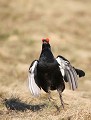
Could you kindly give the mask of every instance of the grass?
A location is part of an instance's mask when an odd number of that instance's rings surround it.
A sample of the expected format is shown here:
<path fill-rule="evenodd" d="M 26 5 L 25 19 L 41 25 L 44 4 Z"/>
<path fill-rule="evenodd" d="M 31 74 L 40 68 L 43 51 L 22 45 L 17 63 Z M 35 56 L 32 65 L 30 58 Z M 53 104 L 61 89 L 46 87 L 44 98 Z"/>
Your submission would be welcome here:
<path fill-rule="evenodd" d="M 50 0 L 44 1 L 40 0 L 36 1 L 32 0 L 26 2 L 25 0 L 19 1 L 21 0 L 14 1 L 4 0 L 6 1 L 0 0 L 0 14 L 1 12 L 0 19 L 0 119 L 3 120 L 43 120 L 91 120 L 91 101 L 90 103 L 91 96 L 91 76 L 90 72 L 91 56 L 91 46 L 90 42 L 91 34 L 90 36 L 91 30 L 91 15 L 90 13 L 91 9 L 91 5 L 89 0 L 81 0 L 77 1 L 73 0 L 66 1 L 60 0 L 55 1 Z M 63 99 L 66 104 L 64 110 L 60 106 L 60 102 L 58 94 L 56 91 L 52 92 L 52 96 L 54 99 L 54 101 L 49 102 L 46 94 L 42 90 L 40 98 L 33 98 L 28 88 L 28 83 L 27 78 L 28 70 L 29 66 L 33 60 L 38 59 L 41 49 L 41 38 L 49 37 L 53 52 L 56 57 L 59 54 L 65 56 L 72 64 L 72 65 L 82 69 L 86 72 L 86 76 L 78 81 L 78 90 L 74 92 L 70 91 L 67 84 L 66 89 L 63 93 Z M 58 107 L 60 107 L 60 112 L 58 111 Z"/>
<path fill-rule="evenodd" d="M 0 34 L 0 41 L 2 41 L 7 40 L 7 39 L 9 36 L 9 34 Z"/>

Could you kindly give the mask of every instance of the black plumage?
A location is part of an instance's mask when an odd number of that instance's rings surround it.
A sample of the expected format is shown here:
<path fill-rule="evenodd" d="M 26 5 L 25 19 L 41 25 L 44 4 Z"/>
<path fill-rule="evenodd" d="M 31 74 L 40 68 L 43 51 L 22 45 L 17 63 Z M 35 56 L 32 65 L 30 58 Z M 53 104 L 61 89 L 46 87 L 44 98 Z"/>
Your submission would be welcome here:
<path fill-rule="evenodd" d="M 62 56 L 57 56 L 57 58 L 56 59 L 52 53 L 51 48 L 51 47 L 49 43 L 49 39 L 43 39 L 42 50 L 40 55 L 39 60 L 37 60 L 33 61 L 29 69 L 29 87 L 31 91 L 32 94 L 36 96 L 40 94 L 41 87 L 45 92 L 46 92 L 50 94 L 50 91 L 53 90 L 57 90 L 59 94 L 62 106 L 64 107 L 62 97 L 62 92 L 64 91 L 65 87 L 65 82 L 69 82 L 71 89 L 74 90 L 77 88 L 77 82 L 78 76 L 81 77 L 85 76 L 85 72 L 72 66 L 69 61 Z"/>

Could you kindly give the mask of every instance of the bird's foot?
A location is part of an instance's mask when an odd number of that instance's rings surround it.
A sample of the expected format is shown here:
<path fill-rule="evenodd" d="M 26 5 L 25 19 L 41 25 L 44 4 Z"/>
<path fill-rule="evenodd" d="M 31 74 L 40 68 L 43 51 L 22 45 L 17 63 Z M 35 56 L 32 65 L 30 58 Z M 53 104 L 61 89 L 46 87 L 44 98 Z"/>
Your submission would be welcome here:
<path fill-rule="evenodd" d="M 48 100 L 50 101 L 54 101 L 56 99 L 54 99 L 50 96 L 48 96 Z"/>
<path fill-rule="evenodd" d="M 56 105 L 54 105 L 57 110 L 57 112 L 60 112 L 60 107 L 59 107 Z"/>
<path fill-rule="evenodd" d="M 51 92 L 49 90 L 48 95 L 48 99 L 49 101 L 53 101 L 56 100 L 51 97 Z"/>
<path fill-rule="evenodd" d="M 63 108 L 63 106 L 54 105 L 57 111 L 54 113 L 59 114 L 61 110 L 65 110 L 65 108 Z"/>

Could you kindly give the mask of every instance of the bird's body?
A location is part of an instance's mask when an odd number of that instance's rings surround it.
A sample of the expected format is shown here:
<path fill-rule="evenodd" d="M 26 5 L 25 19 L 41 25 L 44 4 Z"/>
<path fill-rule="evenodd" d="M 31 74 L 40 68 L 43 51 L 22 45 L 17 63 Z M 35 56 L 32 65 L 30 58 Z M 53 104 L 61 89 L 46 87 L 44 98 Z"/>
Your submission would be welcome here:
<path fill-rule="evenodd" d="M 48 40 L 44 39 L 43 38 L 42 50 L 40 55 L 39 60 L 34 60 L 29 69 L 30 74 L 29 75 L 29 87 L 31 91 L 32 94 L 35 95 L 35 96 L 40 94 L 40 90 L 41 88 L 46 92 L 50 93 L 50 90 L 57 90 L 59 93 L 61 101 L 62 106 L 63 105 L 62 96 L 61 94 L 65 88 L 65 82 L 69 82 L 70 83 L 70 87 L 74 90 L 77 88 L 77 84 L 78 74 L 80 78 L 81 77 L 85 75 L 85 74 L 82 70 L 76 69 L 75 68 L 71 66 L 70 62 L 68 60 L 61 56 L 59 56 L 56 58 L 53 56 L 50 45 Z"/>
<path fill-rule="evenodd" d="M 42 50 L 39 60 L 37 68 L 38 72 L 37 70 L 38 76 L 38 80 L 40 81 L 40 85 L 45 92 L 49 92 L 49 90 L 53 90 L 57 89 L 60 84 L 62 80 L 61 81 L 62 77 L 61 73 L 59 67 L 59 66 L 51 51 L 51 49 L 49 45 L 46 44 L 42 46 Z"/>

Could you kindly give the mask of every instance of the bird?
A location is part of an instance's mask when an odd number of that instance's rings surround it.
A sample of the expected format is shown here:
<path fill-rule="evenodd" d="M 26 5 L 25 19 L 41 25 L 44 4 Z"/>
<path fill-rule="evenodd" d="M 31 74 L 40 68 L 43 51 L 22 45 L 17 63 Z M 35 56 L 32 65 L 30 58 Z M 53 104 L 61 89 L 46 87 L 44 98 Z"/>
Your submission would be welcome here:
<path fill-rule="evenodd" d="M 38 60 L 34 60 L 29 67 L 28 75 L 29 87 L 30 90 L 33 96 L 39 96 L 41 92 L 41 88 L 42 89 L 47 93 L 49 94 L 49 101 L 51 98 L 50 93 L 52 92 L 50 91 L 57 90 L 59 95 L 59 96 L 62 107 L 64 108 L 64 102 L 62 98 L 62 93 L 65 89 L 65 83 L 68 82 L 70 86 L 71 89 L 74 90 L 78 87 L 78 78 L 83 77 L 85 76 L 85 72 L 82 70 L 74 67 L 67 59 L 60 55 L 59 55 L 56 57 L 55 58 L 52 52 L 49 38 L 43 38 L 42 41 L 42 49 Z"/>

